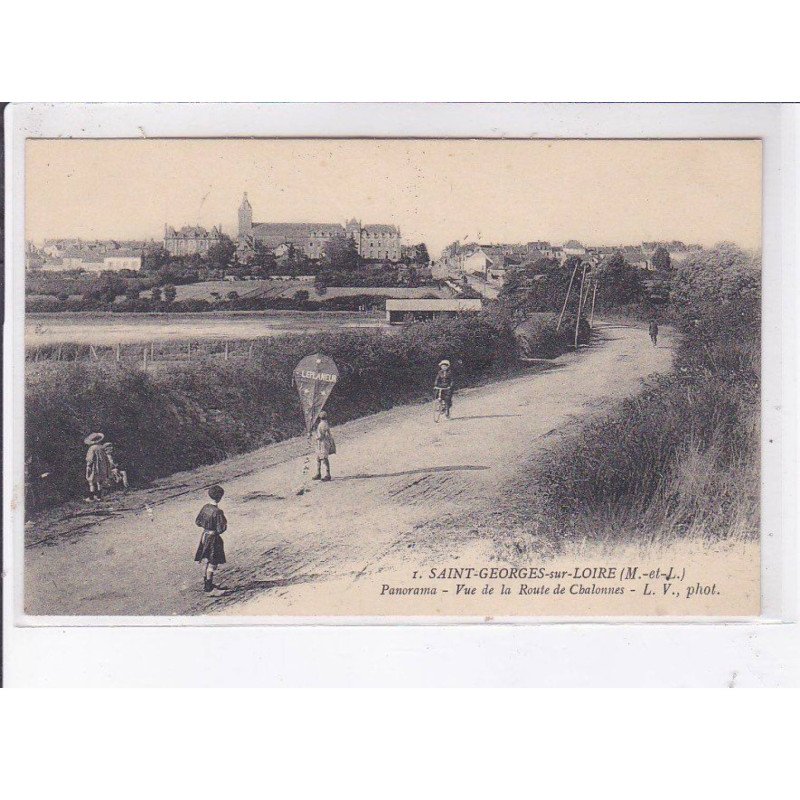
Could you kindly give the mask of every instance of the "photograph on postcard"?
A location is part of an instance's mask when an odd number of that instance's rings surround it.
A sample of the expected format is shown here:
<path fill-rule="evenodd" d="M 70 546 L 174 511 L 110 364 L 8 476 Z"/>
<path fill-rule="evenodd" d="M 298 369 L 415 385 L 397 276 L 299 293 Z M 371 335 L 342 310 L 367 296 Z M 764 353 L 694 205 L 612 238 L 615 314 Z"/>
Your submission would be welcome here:
<path fill-rule="evenodd" d="M 757 139 L 28 139 L 25 144 L 25 294 L 24 613 L 33 617 L 203 616 L 344 618 L 748 617 L 760 614 L 760 394 L 762 143 Z"/>

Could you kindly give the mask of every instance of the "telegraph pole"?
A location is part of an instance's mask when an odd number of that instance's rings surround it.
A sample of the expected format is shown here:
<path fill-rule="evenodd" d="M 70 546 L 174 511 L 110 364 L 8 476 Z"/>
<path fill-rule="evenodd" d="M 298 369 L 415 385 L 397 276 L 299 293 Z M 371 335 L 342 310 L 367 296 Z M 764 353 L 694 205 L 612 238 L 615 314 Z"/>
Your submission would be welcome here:
<path fill-rule="evenodd" d="M 565 299 L 562 308 L 557 325 L 557 332 L 560 328 L 570 294 L 574 279 L 580 262 L 576 262 L 570 281 Z"/>
<path fill-rule="evenodd" d="M 588 302 L 588 295 L 591 288 L 592 280 L 592 276 L 590 272 L 590 280 L 586 284 L 586 290 L 584 296 L 583 294 L 583 299 L 582 303 L 584 310 Z"/>
<path fill-rule="evenodd" d="M 574 344 L 576 351 L 578 348 L 578 343 L 579 329 L 583 300 L 583 291 L 586 271 L 589 265 L 585 263 L 583 266 L 581 282 L 579 294 L 579 302 L 576 321 L 575 338 Z"/>

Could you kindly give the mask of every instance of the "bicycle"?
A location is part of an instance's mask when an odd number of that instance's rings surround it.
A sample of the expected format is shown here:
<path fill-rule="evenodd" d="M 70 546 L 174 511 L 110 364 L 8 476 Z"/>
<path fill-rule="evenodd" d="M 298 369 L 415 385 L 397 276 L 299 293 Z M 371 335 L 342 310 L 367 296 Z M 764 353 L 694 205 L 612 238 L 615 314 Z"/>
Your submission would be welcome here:
<path fill-rule="evenodd" d="M 434 416 L 435 422 L 438 423 L 443 412 L 449 419 L 449 413 L 447 399 L 447 394 L 449 390 L 444 387 L 435 387 L 436 397 L 436 402 Z"/>

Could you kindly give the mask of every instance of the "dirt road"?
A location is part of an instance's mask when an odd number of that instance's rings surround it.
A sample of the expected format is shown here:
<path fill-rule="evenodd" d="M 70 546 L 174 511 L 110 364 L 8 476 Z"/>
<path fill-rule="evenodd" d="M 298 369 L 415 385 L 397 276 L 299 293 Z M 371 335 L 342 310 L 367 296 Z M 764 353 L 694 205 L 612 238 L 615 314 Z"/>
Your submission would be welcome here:
<path fill-rule="evenodd" d="M 436 535 L 436 521 L 490 508 L 512 489 L 516 474 L 549 443 L 548 437 L 569 423 L 635 392 L 644 376 L 669 369 L 673 355 L 669 331 L 653 349 L 645 329 L 600 324 L 592 347 L 534 367 L 525 375 L 457 393 L 453 419 L 434 424 L 432 403 L 400 407 L 334 428 L 339 453 L 332 458 L 334 481 L 307 483 L 311 490 L 297 497 L 307 445 L 305 440 L 290 440 L 210 467 L 176 475 L 155 486 L 57 520 L 53 515 L 27 532 L 25 611 L 35 614 L 94 615 L 149 615 L 215 613 L 298 615 L 312 613 L 366 613 L 362 592 L 353 591 L 412 553 L 416 564 L 429 552 L 457 560 L 465 543 Z M 227 491 L 222 504 L 230 524 L 225 539 L 229 563 L 218 575 L 226 594 L 215 599 L 202 594 L 200 567 L 192 561 L 199 533 L 193 520 L 205 500 L 203 487 L 219 481 Z"/>

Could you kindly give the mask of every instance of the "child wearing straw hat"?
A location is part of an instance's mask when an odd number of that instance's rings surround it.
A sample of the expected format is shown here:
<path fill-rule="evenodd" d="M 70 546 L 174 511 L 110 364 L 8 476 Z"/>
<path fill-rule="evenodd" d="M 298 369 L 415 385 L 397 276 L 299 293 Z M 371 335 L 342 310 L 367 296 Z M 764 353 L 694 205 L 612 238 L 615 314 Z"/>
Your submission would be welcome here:
<path fill-rule="evenodd" d="M 91 434 L 84 439 L 84 443 L 89 446 L 86 455 L 86 480 L 89 485 L 89 495 L 86 499 L 87 503 L 102 499 L 103 489 L 111 483 L 111 463 L 106 450 L 102 445 L 104 434 L 97 432 Z"/>
<path fill-rule="evenodd" d="M 227 529 L 227 521 L 224 513 L 218 505 L 224 494 L 224 489 L 217 484 L 209 488 L 208 493 L 211 502 L 205 504 L 196 518 L 196 525 L 203 529 L 195 556 L 195 561 L 200 562 L 206 559 L 206 567 L 204 573 L 204 592 L 210 592 L 214 589 L 213 580 L 214 573 L 220 564 L 226 564 L 226 559 L 222 535 Z"/>

